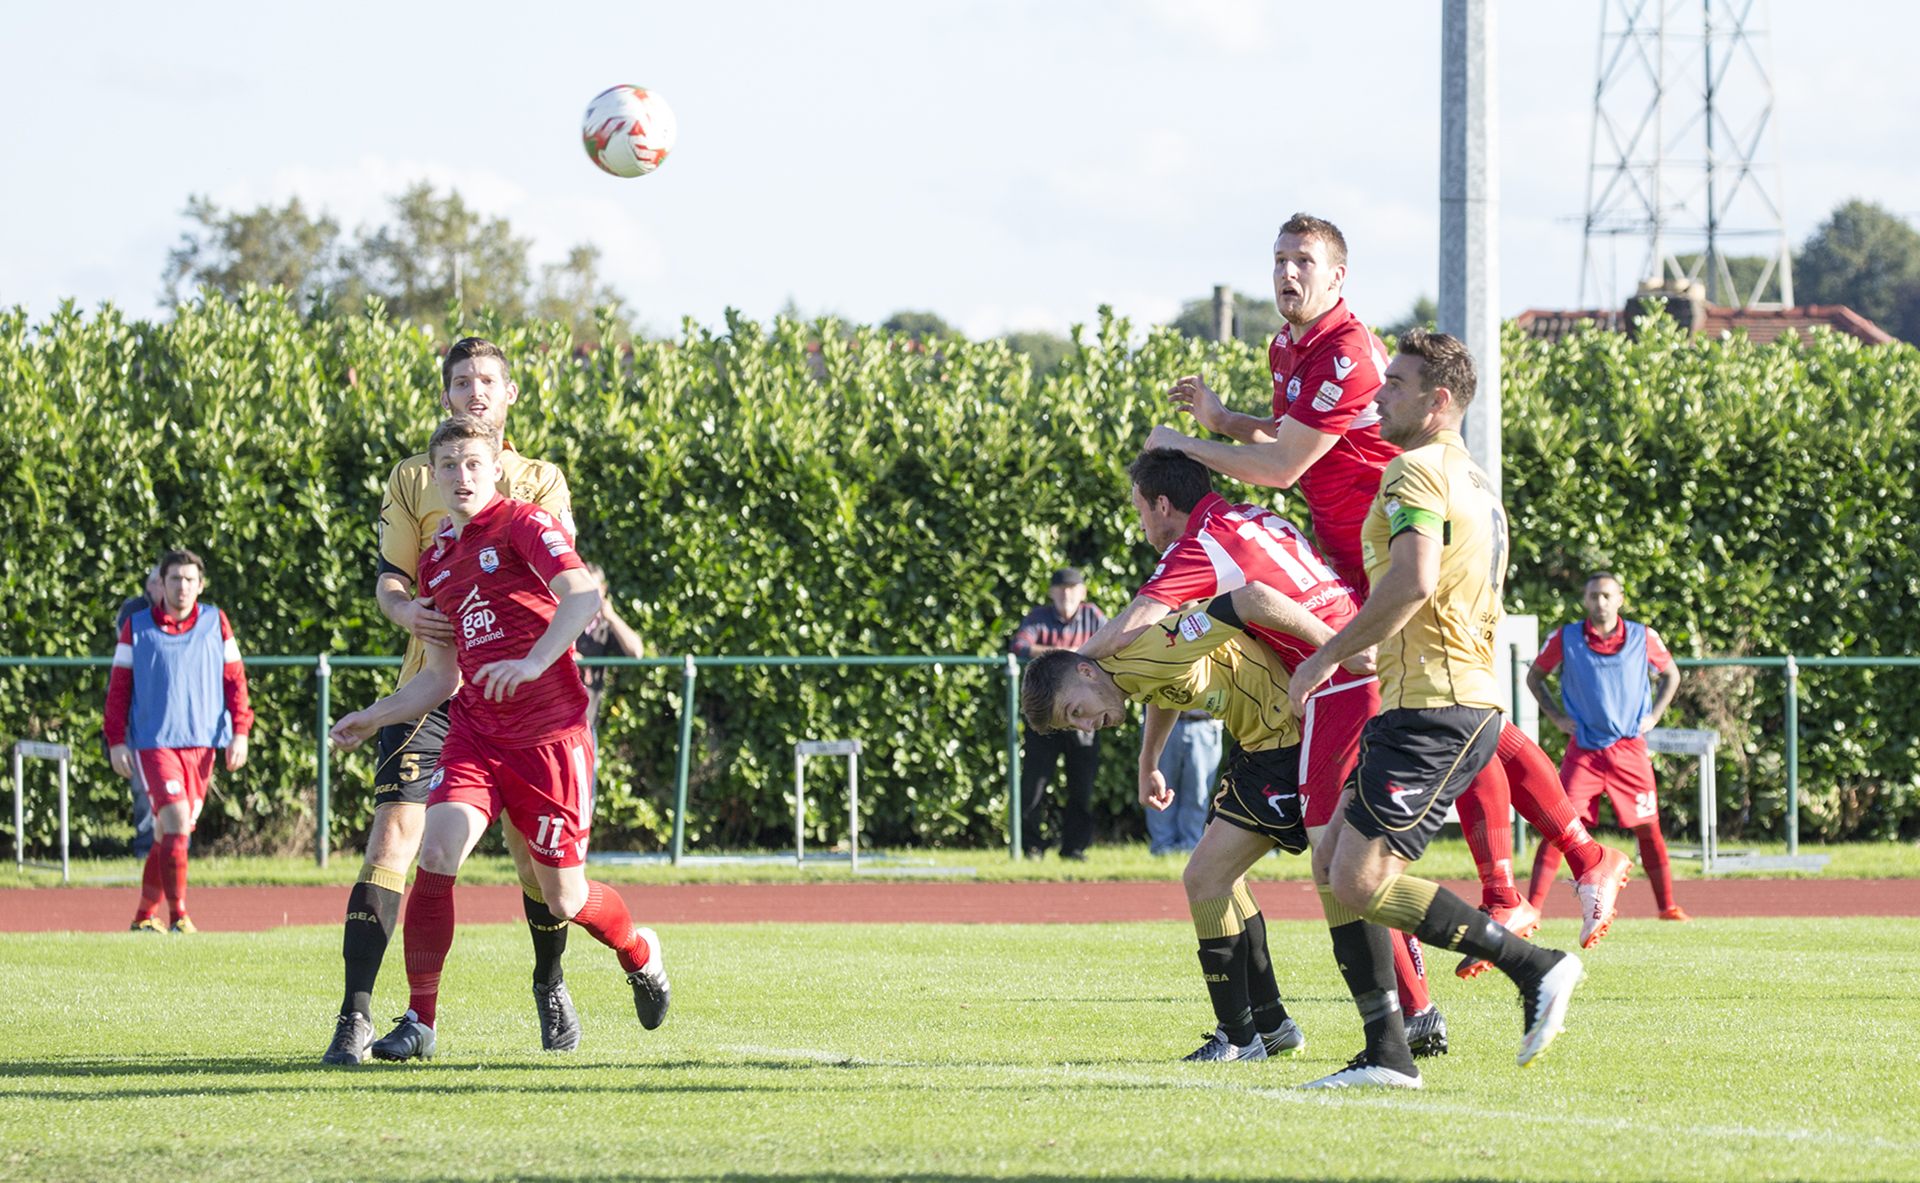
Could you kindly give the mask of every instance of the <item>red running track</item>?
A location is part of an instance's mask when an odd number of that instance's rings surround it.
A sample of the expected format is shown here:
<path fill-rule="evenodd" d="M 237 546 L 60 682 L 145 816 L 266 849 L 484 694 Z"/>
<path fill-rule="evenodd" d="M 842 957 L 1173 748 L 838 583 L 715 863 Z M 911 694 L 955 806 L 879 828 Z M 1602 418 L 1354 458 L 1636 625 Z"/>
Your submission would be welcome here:
<path fill-rule="evenodd" d="M 1189 919 L 1182 890 L 1178 882 L 867 882 L 848 883 L 621 886 L 618 891 L 641 923 L 1073 923 Z M 1675 886 L 1679 901 L 1694 917 L 1773 917 L 1920 916 L 1920 880 L 1761 881 L 1682 881 Z M 342 922 L 349 887 L 329 886 L 189 888 L 188 907 L 198 927 L 208 931 L 256 931 L 287 925 L 336 925 Z M 0 889 L 0 932 L 121 931 L 130 925 L 139 892 L 131 887 Z M 524 919 L 517 885 L 456 888 L 457 914 L 464 923 L 516 923 Z M 1253 885 L 1265 913 L 1274 920 L 1319 920 L 1323 914 L 1310 882 L 1280 881 Z M 1636 878 L 1621 896 L 1621 918 L 1654 918 L 1657 914 L 1649 885 Z M 1577 919 L 1575 893 L 1562 882 L 1548 899 L 1548 918 Z M 1448 883 L 1447 887 L 1477 902 L 1478 884 Z"/>

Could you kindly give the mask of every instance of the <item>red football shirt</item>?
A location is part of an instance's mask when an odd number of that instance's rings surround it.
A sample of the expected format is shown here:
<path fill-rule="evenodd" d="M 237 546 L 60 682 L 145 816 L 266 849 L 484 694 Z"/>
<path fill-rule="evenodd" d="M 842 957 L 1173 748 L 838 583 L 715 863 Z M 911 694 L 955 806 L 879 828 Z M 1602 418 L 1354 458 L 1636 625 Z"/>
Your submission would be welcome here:
<path fill-rule="evenodd" d="M 449 709 L 451 726 L 464 728 L 504 748 L 527 748 L 550 742 L 586 722 L 588 698 L 570 648 L 537 679 L 518 687 L 510 698 L 489 702 L 473 680 L 478 670 L 493 661 L 523 658 L 548 628 L 558 601 L 548 584 L 563 571 L 584 568 L 563 522 L 531 503 L 497 497 L 456 538 L 450 516 L 419 563 L 416 586 L 432 596 L 435 608 L 455 622 L 457 661 L 464 683 Z"/>
<path fill-rule="evenodd" d="M 1154 572 L 1138 594 L 1173 607 L 1190 601 L 1229 593 L 1252 582 L 1266 585 L 1295 600 L 1329 627 L 1339 631 L 1358 611 L 1358 602 L 1350 588 L 1323 560 L 1295 525 L 1259 506 L 1230 504 L 1217 493 L 1209 495 L 1193 508 L 1186 533 L 1166 550 Z M 1316 649 L 1296 636 L 1252 624 L 1250 630 L 1276 651 L 1291 671 Z"/>
<path fill-rule="evenodd" d="M 1360 543 L 1361 526 L 1378 490 L 1384 467 L 1401 450 L 1381 439 L 1375 395 L 1382 384 L 1388 360 L 1383 345 L 1340 300 L 1301 341 L 1294 342 L 1292 326 L 1285 326 L 1270 344 L 1269 358 L 1274 384 L 1273 409 L 1276 422 L 1290 417 L 1315 430 L 1341 438 L 1300 477 L 1299 486 L 1311 514 L 1315 537 L 1330 564 L 1363 598 L 1368 590 Z"/>

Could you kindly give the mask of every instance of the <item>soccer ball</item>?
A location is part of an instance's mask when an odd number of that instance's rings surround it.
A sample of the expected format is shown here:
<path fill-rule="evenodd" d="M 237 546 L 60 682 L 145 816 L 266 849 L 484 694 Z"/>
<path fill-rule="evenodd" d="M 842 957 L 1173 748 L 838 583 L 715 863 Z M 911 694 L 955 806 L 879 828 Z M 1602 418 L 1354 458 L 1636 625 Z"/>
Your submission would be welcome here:
<path fill-rule="evenodd" d="M 619 85 L 602 92 L 593 99 L 584 116 L 582 128 L 585 151 L 599 168 L 613 175 L 630 178 L 648 174 L 660 165 L 674 146 L 677 130 L 675 116 L 661 95 L 638 86 Z"/>

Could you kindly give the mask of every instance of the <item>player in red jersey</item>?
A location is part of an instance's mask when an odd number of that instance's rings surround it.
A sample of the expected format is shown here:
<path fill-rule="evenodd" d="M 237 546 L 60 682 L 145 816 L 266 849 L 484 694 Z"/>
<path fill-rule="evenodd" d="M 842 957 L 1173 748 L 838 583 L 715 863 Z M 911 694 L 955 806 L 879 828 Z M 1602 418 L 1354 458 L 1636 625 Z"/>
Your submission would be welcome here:
<path fill-rule="evenodd" d="M 572 657 L 572 643 L 601 607 L 597 584 L 575 552 L 565 523 L 534 505 L 498 495 L 500 440 L 492 426 L 473 416 L 456 416 L 435 430 L 427 451 L 449 520 L 419 563 L 416 585 L 457 628 L 454 647 L 428 646 L 425 669 L 397 692 L 338 721 L 330 735 L 342 751 L 352 751 L 388 723 L 417 718 L 465 686 L 451 702 L 449 728 L 429 795 L 417 874 L 403 923 L 411 1005 L 392 1033 L 372 1045 L 374 1057 L 391 1060 L 432 1057 L 440 975 L 455 931 L 452 890 L 459 868 L 487 826 L 501 811 L 525 839 L 548 907 L 614 949 L 632 987 L 639 1021 L 650 1031 L 664 1021 L 670 997 L 657 935 L 636 927 L 616 892 L 585 877 L 583 869 L 590 825 L 593 749 L 587 722 L 588 699 Z"/>
<path fill-rule="evenodd" d="M 1212 432 L 1237 442 L 1194 439 L 1169 427 L 1154 428 L 1146 447 L 1177 447 L 1220 474 L 1251 484 L 1286 489 L 1298 485 L 1310 511 L 1315 542 L 1334 570 L 1364 599 L 1369 587 L 1361 555 L 1360 528 L 1377 492 L 1384 467 L 1400 450 L 1381 438 L 1375 398 L 1388 362 L 1383 345 L 1347 307 L 1341 295 L 1348 253 L 1343 235 L 1331 222 L 1297 213 L 1281 226 L 1274 248 L 1273 281 L 1277 307 L 1287 324 L 1268 347 L 1274 385 L 1270 415 L 1248 415 L 1229 411 L 1199 376 L 1183 377 L 1168 397 Z"/>
<path fill-rule="evenodd" d="M 1234 597 L 1247 629 L 1278 654 L 1289 672 L 1358 612 L 1357 599 L 1293 524 L 1255 505 L 1232 505 L 1212 490 L 1208 469 L 1184 453 L 1171 448 L 1146 450 L 1128 469 L 1136 512 L 1149 542 L 1163 551 L 1158 567 L 1124 612 L 1079 649 L 1082 657 L 1108 657 L 1181 605 L 1245 590 L 1270 594 Z M 1268 1055 L 1297 1054 L 1305 1045 L 1280 1006 L 1265 942 L 1263 919 L 1245 886 L 1244 874 L 1275 845 L 1271 838 L 1233 825 L 1209 824 L 1182 877 L 1197 923 L 1229 895 L 1236 903 L 1251 947 L 1249 992 Z M 1338 672 L 1310 703 L 1303 724 L 1298 779 L 1307 834 L 1316 842 L 1329 823 L 1346 778 L 1357 759 L 1359 734 L 1380 705 L 1370 657 L 1363 656 Z M 1427 994 L 1420 946 L 1404 933 L 1395 944 L 1396 969 L 1415 1055 L 1445 1054 L 1445 1023 Z M 1165 809 L 1172 798 L 1157 765 L 1177 712 L 1149 704 L 1139 768 L 1139 800 L 1148 808 Z"/>
<path fill-rule="evenodd" d="M 1663 920 L 1690 920 L 1674 898 L 1670 865 L 1659 822 L 1657 790 L 1644 737 L 1671 703 L 1680 682 L 1679 670 L 1656 630 L 1623 618 L 1624 594 L 1619 578 L 1605 571 L 1590 576 L 1584 589 L 1585 621 L 1553 631 L 1527 674 L 1527 684 L 1548 720 L 1569 737 L 1559 776 L 1573 805 L 1583 812 L 1587 825 L 1598 825 L 1599 796 L 1607 795 L 1620 826 L 1633 830 Z M 1535 905 L 1543 901 L 1560 863 L 1552 850 L 1543 846 L 1534 866 L 1530 894 Z M 1545 680 L 1563 666 L 1561 704 L 1556 704 Z M 1659 686 L 1652 694 L 1646 678 L 1650 670 Z"/>
<path fill-rule="evenodd" d="M 223 610 L 197 600 L 204 581 L 204 562 L 191 551 L 177 550 L 164 555 L 158 567 L 163 596 L 149 609 L 131 613 L 119 628 L 103 720 L 112 768 L 147 794 L 158 835 L 145 860 L 141 896 L 131 930 L 159 933 L 158 908 L 163 896 L 169 905 L 170 930 L 179 934 L 196 931 L 184 905 L 190 837 L 204 805 L 217 747 L 225 747 L 228 771 L 237 771 L 247 763 L 248 736 L 253 720 L 243 662 L 230 623 Z"/>

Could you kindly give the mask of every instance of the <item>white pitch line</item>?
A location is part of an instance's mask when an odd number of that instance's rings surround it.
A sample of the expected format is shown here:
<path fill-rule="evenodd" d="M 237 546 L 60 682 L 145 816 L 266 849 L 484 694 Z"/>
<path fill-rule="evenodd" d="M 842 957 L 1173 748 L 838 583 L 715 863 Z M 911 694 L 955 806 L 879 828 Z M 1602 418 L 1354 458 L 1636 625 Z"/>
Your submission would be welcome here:
<path fill-rule="evenodd" d="M 1499 1110 L 1454 1102 L 1427 1101 L 1421 1093 L 1397 1091 L 1372 1094 L 1328 1091 L 1304 1092 L 1296 1088 L 1236 1084 L 1231 1082 L 1169 1078 L 1065 1065 L 1016 1066 L 945 1065 L 913 1061 L 874 1061 L 834 1051 L 734 1045 L 726 1049 L 742 1054 L 811 1061 L 836 1066 L 966 1071 L 1021 1076 L 1062 1076 L 1091 1082 L 1233 1093 L 1291 1104 L 1365 1108 L 1561 1126 L 1575 1126 L 1625 1132 L 1722 1139 L 1775 1139 L 1789 1142 L 1824 1143 L 1902 1151 L 1920 1150 L 1920 1142 L 1900 1142 L 1876 1136 L 1861 1136 L 1832 1131 L 1728 1125 L 1679 1126 L 1609 1117 Z"/>

